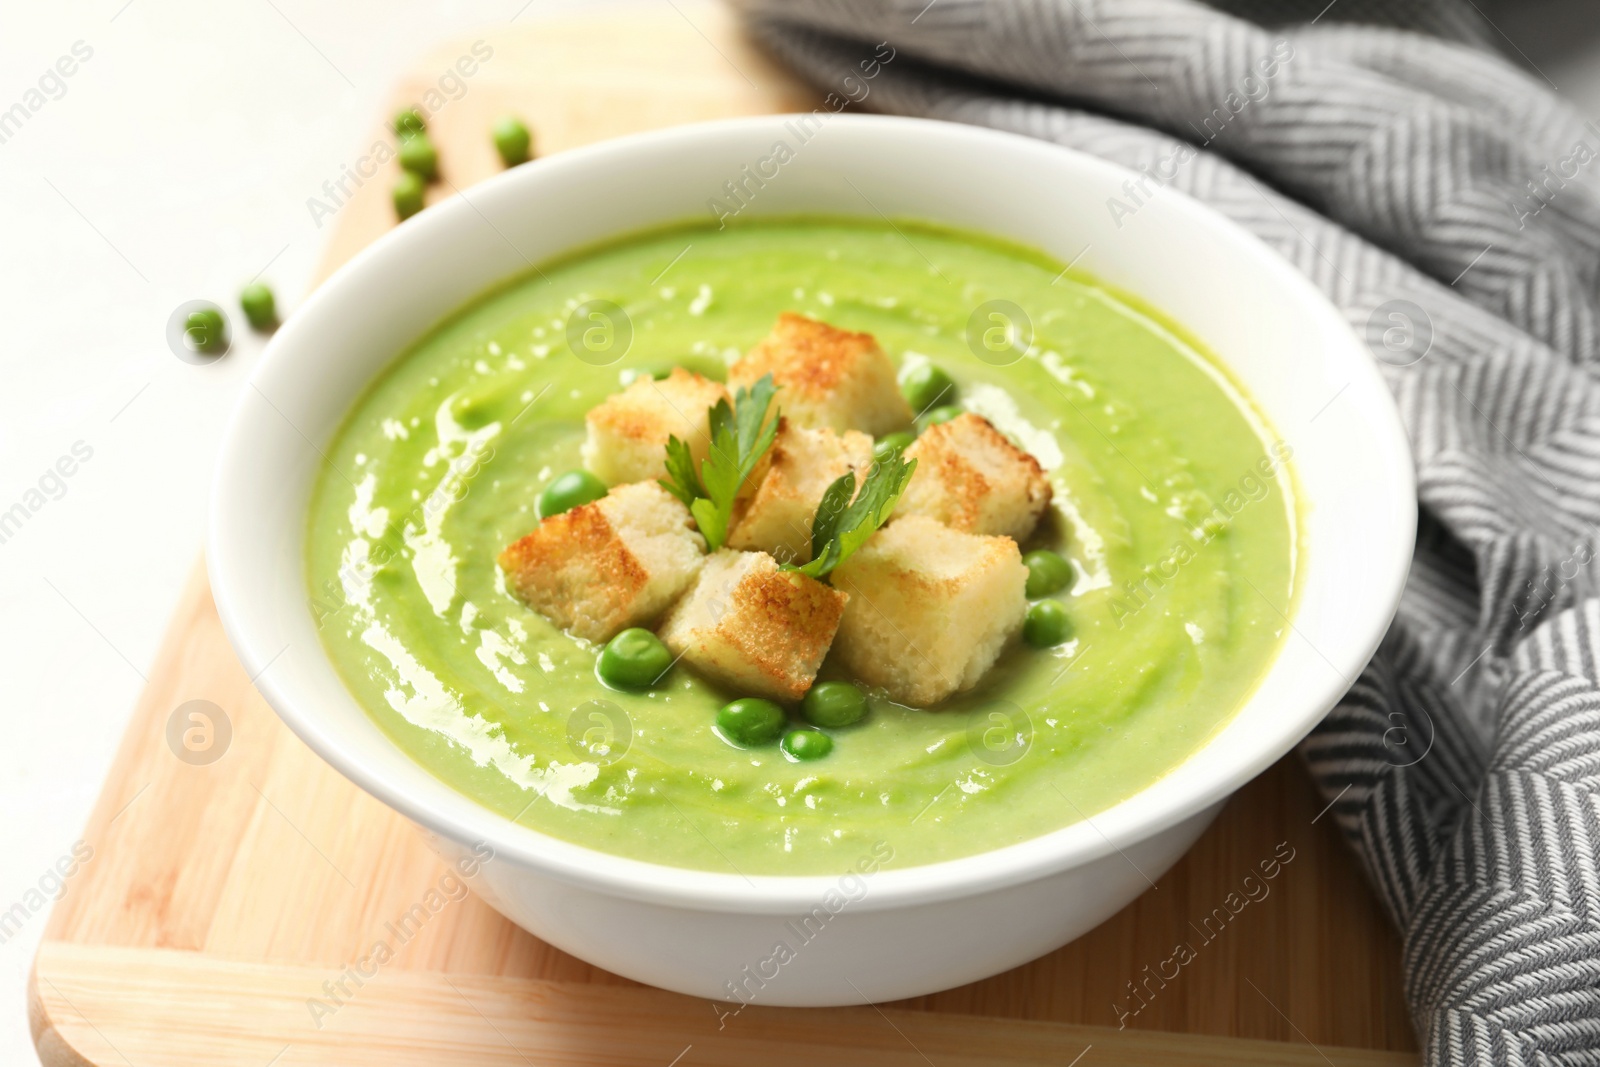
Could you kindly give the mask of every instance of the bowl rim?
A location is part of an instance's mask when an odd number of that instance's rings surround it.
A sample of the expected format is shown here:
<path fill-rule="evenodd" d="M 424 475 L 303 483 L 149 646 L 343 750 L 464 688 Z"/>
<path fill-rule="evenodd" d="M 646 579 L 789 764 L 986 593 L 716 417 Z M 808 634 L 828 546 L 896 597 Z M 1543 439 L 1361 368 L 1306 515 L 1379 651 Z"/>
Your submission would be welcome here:
<path fill-rule="evenodd" d="M 439 788 L 466 802 L 471 810 L 414 795 L 322 723 L 318 708 L 301 706 L 266 668 L 281 650 L 268 645 L 248 606 L 232 593 L 243 558 L 223 537 L 230 471 L 250 446 L 242 409 L 279 352 L 304 343 L 296 326 L 308 307 L 335 301 L 373 267 L 437 232 L 481 219 L 481 208 L 461 193 L 437 204 L 365 246 L 321 283 L 275 335 L 243 384 L 225 430 L 211 487 L 206 554 L 208 576 L 224 630 L 256 688 L 284 721 L 317 755 L 362 789 L 420 826 L 464 845 L 487 843 L 495 855 L 559 881 L 624 898 L 670 906 L 759 914 L 783 914 L 815 904 L 844 874 L 746 876 L 633 859 L 546 834 L 501 816 L 422 769 Z M 1111 807 L 1049 832 L 991 850 L 920 865 L 879 870 L 871 875 L 871 891 L 851 905 L 853 911 L 871 911 L 973 896 L 1080 867 L 1138 844 L 1211 809 L 1292 749 L 1338 701 L 1348 687 L 1338 679 L 1308 684 L 1299 715 L 1284 716 L 1228 769 L 1153 807 L 1148 794 L 1206 750 L 1253 699 L 1292 638 L 1287 634 L 1252 692 L 1208 740 L 1167 773 Z M 1393 397 L 1360 341 L 1328 298 L 1284 258 L 1238 224 L 1174 187 L 1162 197 L 1197 224 L 1268 268 L 1290 295 L 1312 308 L 1349 354 L 1350 395 L 1363 397 L 1382 451 L 1390 462 L 1391 507 L 1401 519 L 1386 552 L 1371 560 L 1362 584 L 1389 592 L 1341 663 L 1329 662 L 1342 678 L 1353 678 L 1365 667 L 1393 619 L 1410 565 L 1416 520 L 1414 463 Z M 615 165 L 626 157 L 662 151 L 691 151 L 698 138 L 776 129 L 797 116 L 785 113 L 698 122 L 637 133 L 569 150 L 506 171 L 469 187 L 478 204 L 560 172 Z M 829 127 L 965 140 L 972 149 L 995 145 L 1124 180 L 1140 178 L 1139 173 L 1086 152 L 1011 132 L 952 122 L 895 116 L 834 114 Z M 1288 617 L 1291 627 L 1303 603 L 1298 591 Z"/>

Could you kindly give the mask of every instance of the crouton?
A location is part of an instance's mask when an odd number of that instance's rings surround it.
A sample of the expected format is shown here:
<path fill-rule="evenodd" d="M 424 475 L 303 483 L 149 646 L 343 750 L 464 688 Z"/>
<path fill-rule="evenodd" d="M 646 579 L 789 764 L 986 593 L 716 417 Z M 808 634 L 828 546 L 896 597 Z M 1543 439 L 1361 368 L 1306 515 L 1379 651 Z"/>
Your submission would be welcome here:
<path fill-rule="evenodd" d="M 833 640 L 848 598 L 845 594 L 798 572 L 780 570 L 774 558 L 763 552 L 744 552 L 722 549 L 707 558 L 692 589 L 673 608 L 658 633 L 669 649 L 692 667 L 726 685 L 738 695 L 755 695 L 797 701 L 810 687 Z"/>
<path fill-rule="evenodd" d="M 781 411 L 802 427 L 861 431 L 875 437 L 908 427 L 913 413 L 897 386 L 895 367 L 870 334 L 848 332 L 788 311 L 780 315 L 772 332 L 729 369 L 729 386 L 749 386 L 770 372 L 778 389 L 776 401 Z"/>
<path fill-rule="evenodd" d="M 884 689 L 893 700 L 922 708 L 977 684 L 1024 621 L 1027 608 L 1025 589 L 1028 572 L 1015 542 L 1009 538 L 961 533 L 924 516 L 910 516 L 887 524 L 833 572 L 833 583 L 849 595 L 836 642 L 836 657 L 858 680 Z"/>
<path fill-rule="evenodd" d="M 704 559 L 705 540 L 692 526 L 689 510 L 656 482 L 642 482 L 614 487 L 605 498 L 544 519 L 534 531 L 505 549 L 498 558 L 512 592 L 559 627 L 590 641 L 603 642 L 625 628 L 651 623 L 692 583 Z"/>
<path fill-rule="evenodd" d="M 1004 535 L 1023 542 L 1032 531 L 1051 500 L 1052 488 L 1036 458 L 1014 446 L 983 417 L 967 412 L 954 419 L 927 428 L 905 452 L 906 459 L 918 459 L 918 466 L 896 509 L 896 516 L 925 515 L 963 532 L 985 535 Z"/>
<path fill-rule="evenodd" d="M 658 479 L 665 476 L 665 446 L 671 435 L 688 442 L 697 471 L 710 449 L 709 411 L 719 400 L 729 397 L 723 384 L 676 367 L 667 378 L 659 381 L 644 375 L 587 412 L 587 437 L 581 452 L 585 467 L 609 485 Z"/>
<path fill-rule="evenodd" d="M 873 462 L 871 437 L 853 430 L 838 434 L 830 429 L 805 429 L 782 417 L 773 445 L 763 462 L 752 475 L 749 484 L 754 487 L 737 502 L 727 543 L 732 548 L 765 551 L 783 562 L 804 563 L 811 560 L 811 524 L 826 487 L 842 475 L 854 471 L 858 490 Z"/>

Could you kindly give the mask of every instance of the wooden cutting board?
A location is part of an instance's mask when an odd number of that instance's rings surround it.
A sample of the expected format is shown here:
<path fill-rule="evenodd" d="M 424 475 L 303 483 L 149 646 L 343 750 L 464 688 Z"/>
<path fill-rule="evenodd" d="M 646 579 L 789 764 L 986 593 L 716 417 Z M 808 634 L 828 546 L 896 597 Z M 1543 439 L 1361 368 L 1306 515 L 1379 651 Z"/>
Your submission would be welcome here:
<path fill-rule="evenodd" d="M 1189 855 L 1134 904 L 1080 940 L 1020 969 L 962 988 L 889 1006 L 822 1010 L 753 1008 L 721 1023 L 712 1003 L 641 987 L 559 952 L 509 923 L 474 896 L 445 901 L 393 960 L 357 985 L 348 978 L 336 1012 L 313 1017 L 310 1000 L 332 1003 L 329 986 L 446 873 L 411 825 L 334 773 L 285 728 L 257 694 L 226 643 L 201 569 L 194 572 L 79 849 L 93 851 L 70 876 L 36 959 L 29 1008 L 36 1043 L 46 1067 L 205 1067 L 610 1064 L 655 1067 L 702 1064 L 1074 1064 L 1376 1064 L 1415 1062 L 1413 1036 L 1403 1007 L 1397 940 L 1297 759 L 1288 757 L 1239 793 Z M 641 129 L 710 118 L 815 107 L 815 96 L 744 42 L 722 11 L 683 0 L 614 16 L 481 34 L 491 53 L 431 121 L 447 180 L 441 196 L 499 169 L 485 132 L 504 113 L 524 115 L 546 153 Z M 391 225 L 386 168 L 337 207 L 323 276 Z M 422 60 L 393 96 L 394 106 L 422 99 L 473 47 L 468 39 Z M 209 702 L 218 721 L 203 763 L 177 740 L 192 700 Z M 1251 901 L 1244 881 L 1263 859 L 1294 855 Z M 1177 945 L 1191 945 L 1193 960 L 1172 963 Z M 385 134 L 376 126 L 351 163 Z"/>

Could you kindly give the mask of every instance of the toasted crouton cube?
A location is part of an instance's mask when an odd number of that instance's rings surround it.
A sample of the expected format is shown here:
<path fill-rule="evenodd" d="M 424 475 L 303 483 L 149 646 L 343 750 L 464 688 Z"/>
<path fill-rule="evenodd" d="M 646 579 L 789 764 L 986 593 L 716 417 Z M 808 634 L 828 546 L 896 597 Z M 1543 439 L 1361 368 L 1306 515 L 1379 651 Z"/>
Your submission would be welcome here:
<path fill-rule="evenodd" d="M 873 462 L 871 437 L 853 430 L 838 434 L 830 429 L 806 429 L 783 417 L 763 466 L 752 474 L 753 489 L 737 505 L 727 543 L 732 548 L 765 551 L 783 562 L 804 563 L 811 560 L 811 525 L 823 494 L 831 483 L 848 472 L 854 472 L 858 490 Z"/>
<path fill-rule="evenodd" d="M 709 410 L 729 394 L 722 384 L 679 367 L 661 381 L 644 375 L 588 412 L 586 417 L 587 437 L 581 453 L 586 467 L 609 485 L 658 479 L 665 476 L 665 447 L 671 435 L 688 442 L 697 471 L 710 449 Z"/>
<path fill-rule="evenodd" d="M 742 694 L 792 700 L 801 698 L 810 687 L 833 640 L 848 598 L 845 594 L 799 572 L 780 570 L 774 558 L 763 552 L 743 552 L 725 549 L 708 556 L 692 589 L 675 606 L 658 633 L 669 649 L 690 665 Z"/>
<path fill-rule="evenodd" d="M 656 482 L 642 482 L 614 487 L 604 498 L 543 520 L 534 531 L 505 549 L 498 559 L 512 591 L 562 629 L 594 642 L 604 642 L 624 628 L 651 623 L 692 583 L 704 559 L 705 540 L 692 526 L 689 510 Z"/>
<path fill-rule="evenodd" d="M 927 428 L 905 452 L 906 459 L 918 459 L 917 469 L 896 510 L 896 516 L 925 515 L 963 532 L 987 535 L 1005 535 L 1022 542 L 1032 531 L 1051 500 L 1052 488 L 1036 458 L 1016 447 L 983 417 L 967 412 L 954 419 Z"/>
<path fill-rule="evenodd" d="M 867 684 L 881 687 L 896 701 L 921 708 L 976 685 L 1023 623 L 1027 608 L 1025 589 L 1028 572 L 1015 542 L 1008 537 L 980 536 L 957 531 L 921 515 L 891 521 L 834 571 L 833 583 L 850 594 L 836 641 L 836 655 L 845 668 Z"/>
<path fill-rule="evenodd" d="M 875 436 L 906 428 L 911 420 L 911 409 L 897 386 L 895 367 L 870 334 L 845 331 L 788 311 L 780 315 L 772 332 L 729 369 L 729 386 L 749 386 L 770 372 L 778 389 L 776 401 L 780 411 L 802 427 L 860 431 Z"/>

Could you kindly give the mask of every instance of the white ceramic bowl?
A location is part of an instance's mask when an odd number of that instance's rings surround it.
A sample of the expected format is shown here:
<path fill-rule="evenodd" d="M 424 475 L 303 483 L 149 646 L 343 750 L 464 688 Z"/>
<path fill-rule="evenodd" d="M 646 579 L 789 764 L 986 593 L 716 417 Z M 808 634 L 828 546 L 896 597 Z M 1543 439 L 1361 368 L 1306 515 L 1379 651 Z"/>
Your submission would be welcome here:
<path fill-rule="evenodd" d="M 802 146 L 784 115 L 693 125 L 619 139 L 515 168 L 426 211 L 374 243 L 328 281 L 277 332 L 245 390 L 224 442 L 213 491 L 208 557 L 213 591 L 230 638 L 261 692 L 302 739 L 349 778 L 426 829 L 446 855 L 485 844 L 495 853 L 471 884 L 510 918 L 555 946 L 616 973 L 687 994 L 781 1005 L 824 1005 L 908 997 L 954 986 L 1011 968 L 1075 938 L 1125 906 L 1184 853 L 1231 793 L 1287 752 L 1330 709 L 1372 654 L 1395 609 L 1412 548 L 1415 514 L 1412 460 L 1393 404 L 1368 352 L 1332 307 L 1292 266 L 1216 212 L 1165 188 L 1117 227 L 1105 205 L 1134 174 L 1110 163 L 1032 139 L 960 125 L 881 117 L 833 116 Z M 831 877 L 745 877 L 654 865 L 587 849 L 516 825 L 451 789 L 400 752 L 351 697 L 323 651 L 308 604 L 304 556 L 308 497 L 326 446 L 362 388 L 430 325 L 506 277 L 576 246 L 668 221 L 709 215 L 706 202 L 783 140 L 797 152 L 752 198 L 747 216 L 802 212 L 923 218 L 1039 246 L 1146 300 L 1180 322 L 1217 352 L 1290 445 L 1304 507 L 1302 582 L 1287 641 L 1253 698 L 1209 744 L 1165 778 L 1093 818 L 1011 847 L 931 866 L 883 870 L 782 967 L 767 963 L 777 941 L 798 942 L 787 924 L 813 912 L 838 881 Z"/>

